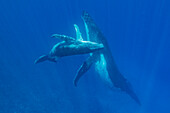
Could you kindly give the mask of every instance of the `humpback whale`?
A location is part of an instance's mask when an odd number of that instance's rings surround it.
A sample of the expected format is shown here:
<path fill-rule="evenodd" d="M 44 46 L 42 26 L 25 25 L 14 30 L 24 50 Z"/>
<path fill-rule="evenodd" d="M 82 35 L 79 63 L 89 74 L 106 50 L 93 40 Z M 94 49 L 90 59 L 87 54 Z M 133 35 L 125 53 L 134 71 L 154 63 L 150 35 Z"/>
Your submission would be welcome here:
<path fill-rule="evenodd" d="M 53 46 L 53 47 L 49 53 L 50 54 L 40 56 L 39 58 L 35 60 L 35 64 L 48 60 L 54 62 L 56 62 L 57 59 L 61 57 L 74 55 L 85 54 L 93 52 L 100 50 L 104 48 L 103 44 L 100 44 L 95 42 L 87 41 L 83 41 L 83 39 L 81 35 L 80 31 L 77 25 L 75 24 L 74 26 L 76 31 L 76 35 L 77 39 L 64 35 L 55 34 L 50 37 L 54 38 L 58 38 L 63 40 L 65 41 L 60 42 Z"/>
<path fill-rule="evenodd" d="M 91 17 L 88 13 L 84 11 L 82 15 L 82 17 L 83 21 L 84 21 L 87 38 L 87 40 L 94 42 L 99 43 L 104 45 L 104 49 L 91 53 L 90 52 L 90 56 L 86 59 L 77 72 L 76 76 L 74 80 L 74 85 L 77 86 L 77 84 L 82 75 L 88 71 L 92 65 L 93 64 L 95 64 L 96 71 L 97 71 L 102 79 L 112 88 L 117 88 L 125 92 L 132 98 L 140 105 L 141 104 L 138 98 L 132 89 L 131 85 L 128 81 L 121 73 L 118 69 L 111 52 L 109 47 L 107 41 Z"/>

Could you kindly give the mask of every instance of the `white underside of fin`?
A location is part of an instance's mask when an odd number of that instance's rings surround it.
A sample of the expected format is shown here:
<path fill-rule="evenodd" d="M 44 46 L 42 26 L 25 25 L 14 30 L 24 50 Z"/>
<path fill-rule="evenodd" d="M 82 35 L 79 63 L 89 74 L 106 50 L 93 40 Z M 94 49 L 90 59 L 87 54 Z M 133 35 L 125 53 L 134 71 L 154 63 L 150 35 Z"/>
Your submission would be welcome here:
<path fill-rule="evenodd" d="M 108 86 L 109 84 L 109 87 L 113 87 L 113 85 L 111 79 L 110 80 L 109 75 L 107 69 L 107 63 L 105 59 L 103 54 L 100 54 L 100 60 L 96 62 L 96 71 L 99 73 L 100 77 L 104 83 L 105 82 Z"/>
<path fill-rule="evenodd" d="M 82 41 L 83 41 L 83 39 L 80 31 L 78 26 L 75 24 L 74 25 L 76 32 L 76 36 L 77 40 Z"/>

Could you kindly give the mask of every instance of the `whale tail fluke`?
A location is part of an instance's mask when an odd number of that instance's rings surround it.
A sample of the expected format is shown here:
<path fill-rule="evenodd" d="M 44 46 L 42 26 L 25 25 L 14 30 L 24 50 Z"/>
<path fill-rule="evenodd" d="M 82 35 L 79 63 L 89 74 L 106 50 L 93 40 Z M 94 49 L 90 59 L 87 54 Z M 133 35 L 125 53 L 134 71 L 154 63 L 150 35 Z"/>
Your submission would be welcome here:
<path fill-rule="evenodd" d="M 47 60 L 53 62 L 57 62 L 56 59 L 57 58 L 52 58 L 47 55 L 43 55 L 41 56 L 37 59 L 35 60 L 34 64 L 36 64 Z"/>
<path fill-rule="evenodd" d="M 35 64 L 48 60 L 48 55 L 43 55 L 39 57 L 39 58 L 35 60 L 34 64 Z"/>

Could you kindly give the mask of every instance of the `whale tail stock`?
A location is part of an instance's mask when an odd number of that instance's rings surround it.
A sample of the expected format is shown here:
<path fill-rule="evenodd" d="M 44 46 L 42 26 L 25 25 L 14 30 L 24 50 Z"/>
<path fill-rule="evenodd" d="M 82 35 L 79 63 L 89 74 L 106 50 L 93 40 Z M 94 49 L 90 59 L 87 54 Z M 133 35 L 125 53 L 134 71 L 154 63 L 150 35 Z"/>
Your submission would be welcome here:
<path fill-rule="evenodd" d="M 55 58 L 51 58 L 47 55 L 43 55 L 41 56 L 37 59 L 36 59 L 34 63 L 36 64 L 47 60 L 54 62 L 56 62 L 56 59 Z"/>

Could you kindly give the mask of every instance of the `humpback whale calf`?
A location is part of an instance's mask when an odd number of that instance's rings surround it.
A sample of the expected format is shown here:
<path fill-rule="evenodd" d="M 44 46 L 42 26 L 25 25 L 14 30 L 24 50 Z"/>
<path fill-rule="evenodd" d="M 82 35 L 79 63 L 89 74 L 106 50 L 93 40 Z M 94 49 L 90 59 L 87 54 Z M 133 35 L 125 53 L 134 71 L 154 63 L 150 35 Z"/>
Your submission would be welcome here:
<path fill-rule="evenodd" d="M 140 105 L 141 104 L 138 98 L 132 89 L 132 88 L 130 84 L 127 80 L 121 73 L 118 69 L 111 52 L 109 48 L 108 44 L 105 38 L 88 13 L 84 11 L 82 18 L 84 22 L 87 36 L 87 40 L 92 41 L 98 43 L 100 43 L 104 45 L 104 49 L 91 53 L 90 52 L 90 56 L 87 59 L 81 66 L 77 72 L 76 76 L 74 80 L 74 85 L 77 86 L 77 84 L 82 75 L 89 70 L 92 64 L 95 64 L 95 67 L 100 76 L 111 88 L 115 87 L 125 92 L 132 98 Z"/>
<path fill-rule="evenodd" d="M 50 54 L 40 56 L 36 61 L 35 59 L 35 64 L 48 60 L 54 62 L 56 62 L 57 59 L 61 57 L 74 55 L 85 54 L 93 52 L 100 50 L 104 48 L 103 44 L 100 44 L 95 42 L 87 41 L 83 41 L 83 39 L 79 30 L 78 26 L 76 25 L 74 25 L 76 31 L 76 35 L 77 39 L 64 35 L 55 34 L 51 36 L 53 37 L 51 38 L 58 38 L 63 40 L 65 41 L 60 42 L 53 46 L 53 47 L 49 53 Z"/>

